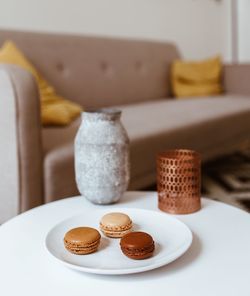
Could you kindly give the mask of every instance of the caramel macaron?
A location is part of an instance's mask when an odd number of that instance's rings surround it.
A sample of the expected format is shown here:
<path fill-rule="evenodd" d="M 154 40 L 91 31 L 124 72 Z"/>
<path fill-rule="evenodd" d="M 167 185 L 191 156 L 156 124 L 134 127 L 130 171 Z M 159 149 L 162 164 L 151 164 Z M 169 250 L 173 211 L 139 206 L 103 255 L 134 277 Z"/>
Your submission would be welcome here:
<path fill-rule="evenodd" d="M 108 237 L 115 238 L 120 238 L 131 231 L 132 229 L 132 221 L 129 216 L 123 213 L 117 212 L 112 212 L 114 213 L 109 213 L 103 216 L 100 222 L 100 228 L 103 233 Z"/>
<path fill-rule="evenodd" d="M 121 249 L 124 254 L 125 255 L 130 258 L 133 259 L 139 260 L 148 258 L 152 256 L 155 248 L 154 241 L 152 237 L 152 236 L 147 233 L 143 232 L 132 232 L 128 234 L 127 234 L 121 239 L 120 244 Z"/>
<path fill-rule="evenodd" d="M 70 230 L 65 234 L 64 239 L 64 244 L 66 249 L 70 252 L 74 254 L 80 255 L 84 255 L 96 252 L 100 243 L 101 236 L 99 232 L 95 229 L 90 227 L 79 227 Z"/>

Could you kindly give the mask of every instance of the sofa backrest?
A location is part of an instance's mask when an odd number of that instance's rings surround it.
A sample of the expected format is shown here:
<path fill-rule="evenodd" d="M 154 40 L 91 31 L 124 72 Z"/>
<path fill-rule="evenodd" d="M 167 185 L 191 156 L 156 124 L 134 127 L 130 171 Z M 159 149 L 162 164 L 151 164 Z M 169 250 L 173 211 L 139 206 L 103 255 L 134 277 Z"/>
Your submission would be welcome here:
<path fill-rule="evenodd" d="M 29 32 L 9 31 L 0 30 L 0 47 L 5 40 L 12 40 L 25 54 L 50 83 L 55 87 L 59 94 L 63 95 L 69 99 L 80 103 L 87 108 L 96 108 L 105 106 L 125 104 L 157 99 L 170 96 L 169 75 L 170 66 L 171 62 L 179 56 L 178 51 L 173 44 L 156 42 L 131 40 L 81 36 L 60 34 L 53 34 Z"/>

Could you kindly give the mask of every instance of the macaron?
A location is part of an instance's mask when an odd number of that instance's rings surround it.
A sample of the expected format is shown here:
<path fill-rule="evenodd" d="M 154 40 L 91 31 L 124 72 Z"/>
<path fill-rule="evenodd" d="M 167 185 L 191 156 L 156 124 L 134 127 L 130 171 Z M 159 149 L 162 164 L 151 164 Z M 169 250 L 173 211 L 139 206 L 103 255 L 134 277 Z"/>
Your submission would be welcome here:
<path fill-rule="evenodd" d="M 122 252 L 129 258 L 139 260 L 148 258 L 152 256 L 155 248 L 154 241 L 152 237 L 152 236 L 145 232 L 132 232 L 128 234 L 121 238 L 120 245 Z"/>
<path fill-rule="evenodd" d="M 95 229 L 90 227 L 77 227 L 79 228 L 74 228 L 70 230 L 65 234 L 64 239 L 64 244 L 66 249 L 70 252 L 74 254 L 80 255 L 84 255 L 96 252 L 100 243 L 101 236 L 98 230 Z"/>
<path fill-rule="evenodd" d="M 103 233 L 108 237 L 115 238 L 120 238 L 131 231 L 132 229 L 132 221 L 129 216 L 123 213 L 117 212 L 113 212 L 107 214 L 103 216 L 100 222 L 100 228 Z"/>

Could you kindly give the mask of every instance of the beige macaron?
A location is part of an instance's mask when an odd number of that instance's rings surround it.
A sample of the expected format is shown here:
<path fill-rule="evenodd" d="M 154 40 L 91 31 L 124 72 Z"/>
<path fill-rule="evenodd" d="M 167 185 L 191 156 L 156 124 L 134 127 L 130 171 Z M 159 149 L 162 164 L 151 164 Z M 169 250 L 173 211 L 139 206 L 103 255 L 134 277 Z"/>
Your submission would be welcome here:
<path fill-rule="evenodd" d="M 115 238 L 120 238 L 131 231 L 132 229 L 132 221 L 129 216 L 123 213 L 117 212 L 113 212 L 107 214 L 103 216 L 100 222 L 100 228 L 103 233 L 108 237 Z"/>

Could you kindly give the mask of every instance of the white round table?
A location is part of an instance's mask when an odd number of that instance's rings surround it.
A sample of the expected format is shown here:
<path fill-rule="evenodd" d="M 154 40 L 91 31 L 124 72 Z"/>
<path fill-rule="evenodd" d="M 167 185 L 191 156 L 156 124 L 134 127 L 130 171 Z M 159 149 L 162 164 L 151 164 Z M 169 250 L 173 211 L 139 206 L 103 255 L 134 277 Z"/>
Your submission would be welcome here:
<path fill-rule="evenodd" d="M 74 197 L 51 203 L 31 210 L 14 218 L 0 227 L 0 294 L 5 296 L 12 295 L 38 296 L 43 295 L 77 296 L 88 295 L 144 295 L 198 296 L 224 295 L 228 296 L 232 295 L 249 296 L 250 292 L 249 280 L 250 272 L 250 215 L 242 210 L 217 202 L 206 199 L 202 199 L 202 210 L 191 215 L 175 216 L 190 227 L 193 233 L 194 239 L 190 248 L 182 257 L 168 265 L 155 270 L 139 274 L 116 276 L 105 276 L 82 273 L 68 269 L 54 260 L 46 251 L 44 242 L 46 234 L 57 223 L 66 218 L 83 212 L 102 207 L 91 204 L 82 197 Z M 112 209 L 116 207 L 130 207 L 157 210 L 157 198 L 156 193 L 148 192 L 128 192 L 118 204 L 104 207 Z"/>

